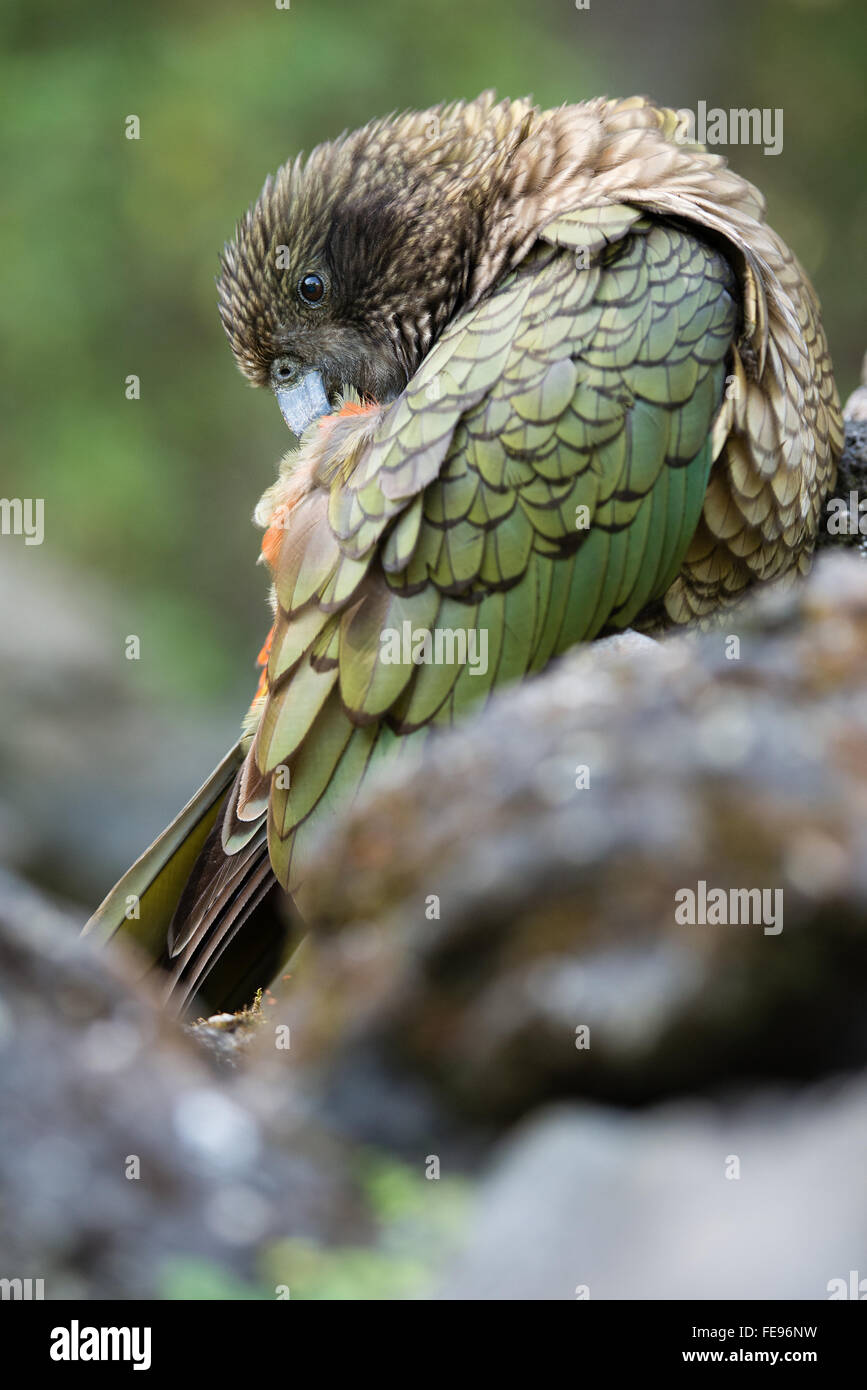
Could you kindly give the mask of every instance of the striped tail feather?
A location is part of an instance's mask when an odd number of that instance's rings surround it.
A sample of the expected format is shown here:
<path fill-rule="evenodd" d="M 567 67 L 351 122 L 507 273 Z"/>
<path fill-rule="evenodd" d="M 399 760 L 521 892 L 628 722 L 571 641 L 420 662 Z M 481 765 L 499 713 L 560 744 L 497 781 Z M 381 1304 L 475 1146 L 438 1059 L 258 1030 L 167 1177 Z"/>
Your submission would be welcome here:
<path fill-rule="evenodd" d="M 223 814 L 212 828 L 177 905 L 159 965 L 167 976 L 163 997 L 170 1012 L 181 1013 L 195 1000 L 207 1008 L 235 1010 L 248 1004 L 258 990 L 272 980 L 300 942 L 305 927 L 292 902 L 276 882 L 269 856 L 264 816 L 247 846 L 229 855 L 223 847 Z M 240 931 L 255 914 L 255 931 Z"/>
<path fill-rule="evenodd" d="M 204 1010 L 234 1009 L 248 1002 L 260 985 L 268 984 L 300 935 L 300 921 L 277 887 L 269 862 L 264 825 L 257 829 L 242 852 L 228 856 L 222 848 L 221 831 L 224 809 L 235 791 L 246 751 L 239 740 L 178 815 L 111 890 L 89 920 L 83 931 L 102 944 L 115 937 L 133 942 L 155 965 L 143 973 L 166 972 L 168 977 L 161 992 L 170 1011 L 180 1013 L 195 1003 Z M 257 931 L 238 935 L 241 926 L 257 913 Z"/>

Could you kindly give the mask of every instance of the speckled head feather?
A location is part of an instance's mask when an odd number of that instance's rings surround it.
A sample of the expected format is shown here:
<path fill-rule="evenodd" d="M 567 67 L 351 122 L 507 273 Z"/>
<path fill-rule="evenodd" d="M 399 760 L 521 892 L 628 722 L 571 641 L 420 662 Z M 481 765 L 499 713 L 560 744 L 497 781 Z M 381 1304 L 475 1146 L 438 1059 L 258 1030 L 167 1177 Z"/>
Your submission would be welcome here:
<path fill-rule="evenodd" d="M 402 389 L 447 322 L 479 291 L 478 278 L 513 156 L 539 116 L 527 101 L 496 103 L 490 93 L 471 103 L 459 103 L 375 121 L 284 165 L 238 224 L 234 240 L 224 249 L 219 287 L 220 314 L 240 369 L 255 384 L 267 384 L 269 365 L 279 354 L 289 354 L 302 367 L 320 369 L 330 394 L 347 385 L 380 400 Z M 325 279 L 324 303 L 310 307 L 300 300 L 297 287 L 302 276 L 313 273 Z"/>

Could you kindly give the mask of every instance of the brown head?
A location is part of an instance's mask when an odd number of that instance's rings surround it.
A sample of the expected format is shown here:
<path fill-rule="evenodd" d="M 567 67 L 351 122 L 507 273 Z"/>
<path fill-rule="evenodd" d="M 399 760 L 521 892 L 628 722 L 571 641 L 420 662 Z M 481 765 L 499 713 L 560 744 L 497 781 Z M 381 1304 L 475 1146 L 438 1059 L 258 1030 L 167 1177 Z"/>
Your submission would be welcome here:
<path fill-rule="evenodd" d="M 535 116 L 528 102 L 498 103 L 488 94 L 475 101 L 379 121 L 315 149 L 309 157 L 285 164 L 242 219 L 224 252 L 218 285 L 221 317 L 240 369 L 255 384 L 273 388 L 289 425 L 297 433 L 329 408 L 342 388 L 353 387 L 363 399 L 386 401 L 401 391 L 447 323 L 478 290 L 478 268 L 490 260 L 490 238 L 514 150 L 525 138 Z"/>

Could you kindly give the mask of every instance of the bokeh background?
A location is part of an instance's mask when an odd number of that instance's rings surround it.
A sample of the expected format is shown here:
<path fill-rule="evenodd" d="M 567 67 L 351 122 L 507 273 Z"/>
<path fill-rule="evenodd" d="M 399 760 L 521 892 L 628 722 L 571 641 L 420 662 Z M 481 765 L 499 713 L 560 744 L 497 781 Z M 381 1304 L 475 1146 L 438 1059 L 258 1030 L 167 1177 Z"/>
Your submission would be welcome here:
<path fill-rule="evenodd" d="M 867 8 L 861 0 L 595 0 L 583 11 L 570 0 L 293 0 L 282 10 L 266 0 L 153 0 L 148 4 L 7 0 L 0 11 L 2 139 L 2 496 L 45 498 L 46 542 L 27 548 L 19 536 L 0 539 L 1 830 L 5 857 L 18 870 L 69 901 L 89 907 L 174 812 L 231 741 L 254 682 L 253 662 L 267 626 L 264 574 L 255 567 L 259 538 L 248 518 L 289 441 L 272 399 L 245 386 L 235 369 L 216 314 L 214 280 L 220 247 L 268 174 L 293 154 L 389 110 L 475 95 L 486 86 L 513 97 L 531 92 L 542 105 L 641 92 L 673 106 L 782 107 L 785 140 L 778 158 L 749 147 L 723 151 L 767 196 L 771 221 L 796 250 L 818 287 L 843 397 L 856 385 L 865 344 L 863 297 L 867 211 L 863 108 Z M 141 400 L 126 401 L 123 382 L 130 372 L 141 377 Z M 134 113 L 142 124 L 138 142 L 124 138 L 124 119 Z M 142 641 L 139 661 L 126 660 L 126 637 Z"/>

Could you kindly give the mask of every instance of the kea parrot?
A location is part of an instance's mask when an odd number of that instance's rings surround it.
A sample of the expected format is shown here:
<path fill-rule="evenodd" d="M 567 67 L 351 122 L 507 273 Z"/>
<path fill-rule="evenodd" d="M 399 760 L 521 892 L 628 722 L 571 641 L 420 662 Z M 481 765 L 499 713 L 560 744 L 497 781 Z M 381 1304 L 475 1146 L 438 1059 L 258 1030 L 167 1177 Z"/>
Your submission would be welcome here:
<path fill-rule="evenodd" d="M 237 365 L 250 383 L 271 388 L 296 442 L 255 512 L 272 586 L 273 625 L 260 655 L 261 679 L 238 742 L 171 825 L 110 893 L 85 929 L 102 936 L 126 935 L 147 950 L 172 1010 L 238 1008 L 280 974 L 316 911 L 303 900 L 310 845 L 375 767 L 415 749 L 509 682 L 537 672 L 571 645 L 630 627 L 646 630 L 702 619 L 737 600 L 752 584 L 796 576 L 807 568 L 843 440 L 841 416 L 816 294 L 797 260 L 766 222 L 761 194 L 684 134 L 678 114 L 643 98 L 594 100 L 550 110 L 486 95 L 375 121 L 284 165 L 243 217 L 222 256 L 218 307 Z M 431 659 L 424 634 L 484 633 L 486 662 Z M 410 633 L 413 648 L 395 660 L 394 634 Z"/>

